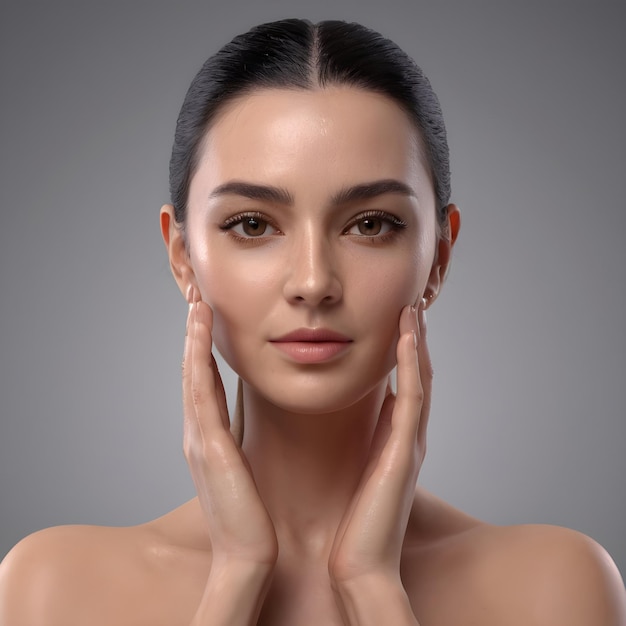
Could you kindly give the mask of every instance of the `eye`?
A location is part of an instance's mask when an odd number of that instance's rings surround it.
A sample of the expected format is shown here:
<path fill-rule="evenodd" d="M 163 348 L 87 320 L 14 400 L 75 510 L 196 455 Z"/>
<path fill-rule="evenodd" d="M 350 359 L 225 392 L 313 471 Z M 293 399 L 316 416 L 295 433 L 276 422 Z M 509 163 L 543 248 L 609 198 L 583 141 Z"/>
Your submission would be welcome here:
<path fill-rule="evenodd" d="M 256 237 L 265 234 L 269 225 L 267 222 L 259 218 L 251 216 L 243 218 L 241 222 L 233 227 L 234 230 L 239 233 L 251 237 Z"/>
<path fill-rule="evenodd" d="M 350 223 L 344 232 L 347 235 L 354 235 L 364 237 L 383 237 L 394 231 L 400 230 L 406 227 L 406 224 L 393 215 L 380 211 L 372 211 L 358 216 Z"/>
<path fill-rule="evenodd" d="M 381 231 L 387 232 L 390 228 L 390 223 L 384 223 L 382 219 L 375 217 L 361 218 L 356 224 L 354 224 L 348 232 L 351 234 L 358 234 L 368 236 L 375 236 L 381 234 Z M 356 230 L 359 232 L 352 232 Z"/>
<path fill-rule="evenodd" d="M 278 229 L 271 224 L 269 220 L 260 214 L 254 213 L 247 213 L 233 216 L 227 219 L 220 227 L 223 231 L 230 231 L 237 237 L 245 239 L 259 238 L 263 236 L 269 236 L 279 233 Z"/>

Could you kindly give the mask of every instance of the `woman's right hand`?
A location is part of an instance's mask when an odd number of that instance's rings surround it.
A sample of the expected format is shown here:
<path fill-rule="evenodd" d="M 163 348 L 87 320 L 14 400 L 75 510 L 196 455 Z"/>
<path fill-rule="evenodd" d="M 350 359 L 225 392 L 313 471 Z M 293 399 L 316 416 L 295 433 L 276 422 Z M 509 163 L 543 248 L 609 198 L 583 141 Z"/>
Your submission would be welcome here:
<path fill-rule="evenodd" d="M 206 517 L 211 544 L 212 560 L 211 569 L 204 597 L 193 624 L 254 623 L 278 555 L 278 542 L 271 519 L 260 497 L 246 459 L 231 433 L 224 388 L 212 352 L 212 310 L 205 302 L 196 301 L 190 304 L 183 363 L 184 450 L 200 503 Z"/>

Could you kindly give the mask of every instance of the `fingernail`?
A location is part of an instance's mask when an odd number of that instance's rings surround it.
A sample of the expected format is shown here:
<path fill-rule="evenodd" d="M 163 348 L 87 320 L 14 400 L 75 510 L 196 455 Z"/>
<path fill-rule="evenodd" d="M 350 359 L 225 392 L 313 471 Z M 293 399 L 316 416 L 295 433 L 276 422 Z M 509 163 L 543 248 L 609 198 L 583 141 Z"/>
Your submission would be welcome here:
<path fill-rule="evenodd" d="M 417 349 L 418 342 L 416 332 L 414 331 L 412 331 L 413 341 L 415 350 L 416 349 Z"/>
<path fill-rule="evenodd" d="M 192 305 L 190 302 L 189 306 L 188 317 L 187 315 L 186 325 L 185 336 L 189 335 L 188 334 L 189 328 L 189 323 L 191 315 Z"/>
<path fill-rule="evenodd" d="M 411 305 L 411 315 L 412 313 L 411 322 L 414 326 L 417 340 L 419 340 L 420 333 L 419 322 L 419 311 L 421 307 L 421 301 L 417 307 Z"/>

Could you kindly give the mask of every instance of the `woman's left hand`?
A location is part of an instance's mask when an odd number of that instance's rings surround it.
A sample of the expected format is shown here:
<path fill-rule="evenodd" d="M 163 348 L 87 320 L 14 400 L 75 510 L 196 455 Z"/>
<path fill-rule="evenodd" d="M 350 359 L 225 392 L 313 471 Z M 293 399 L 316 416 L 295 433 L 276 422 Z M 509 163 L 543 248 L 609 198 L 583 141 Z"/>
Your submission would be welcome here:
<path fill-rule="evenodd" d="M 400 562 L 404 538 L 413 502 L 417 477 L 425 455 L 427 422 L 429 413 L 433 372 L 427 346 L 425 315 L 422 302 L 416 314 L 415 308 L 407 307 L 402 311 L 399 324 L 400 336 L 397 347 L 397 395 L 389 390 L 383 404 L 372 442 L 369 459 L 358 487 L 339 527 L 329 559 L 330 577 L 348 623 L 376 623 L 376 618 L 370 609 L 375 605 L 381 612 L 386 611 L 385 623 L 416 623 L 400 581 Z M 378 597 L 386 591 L 390 592 L 389 605 L 399 609 L 398 600 L 402 600 L 406 620 L 390 621 L 384 598 Z M 364 594 L 368 597 L 359 599 Z"/>

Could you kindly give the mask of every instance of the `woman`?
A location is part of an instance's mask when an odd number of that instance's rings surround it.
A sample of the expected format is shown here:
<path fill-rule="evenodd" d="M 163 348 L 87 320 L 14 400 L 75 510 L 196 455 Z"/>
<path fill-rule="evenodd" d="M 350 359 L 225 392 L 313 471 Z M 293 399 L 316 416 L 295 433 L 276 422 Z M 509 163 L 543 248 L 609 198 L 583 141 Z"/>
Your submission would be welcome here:
<path fill-rule="evenodd" d="M 161 209 L 161 227 L 174 278 L 190 304 L 183 363 L 184 448 L 198 497 L 161 518 L 134 528 L 61 527 L 34 534 L 19 544 L 3 562 L 0 581 L 0 624 L 353 624 L 623 624 L 626 618 L 623 584 L 614 565 L 597 543 L 576 532 L 547 527 L 495 527 L 467 516 L 415 486 L 425 451 L 432 374 L 426 339 L 425 310 L 436 300 L 445 279 L 460 224 L 458 208 L 451 203 L 445 130 L 437 99 L 420 70 L 392 43 L 356 24 L 291 20 L 260 26 L 232 41 L 206 63 L 190 87 L 179 117 L 170 170 L 172 204 Z M 220 377 L 211 354 L 213 342 L 241 379 L 232 433 Z M 397 393 L 388 378 L 397 364 Z"/>

